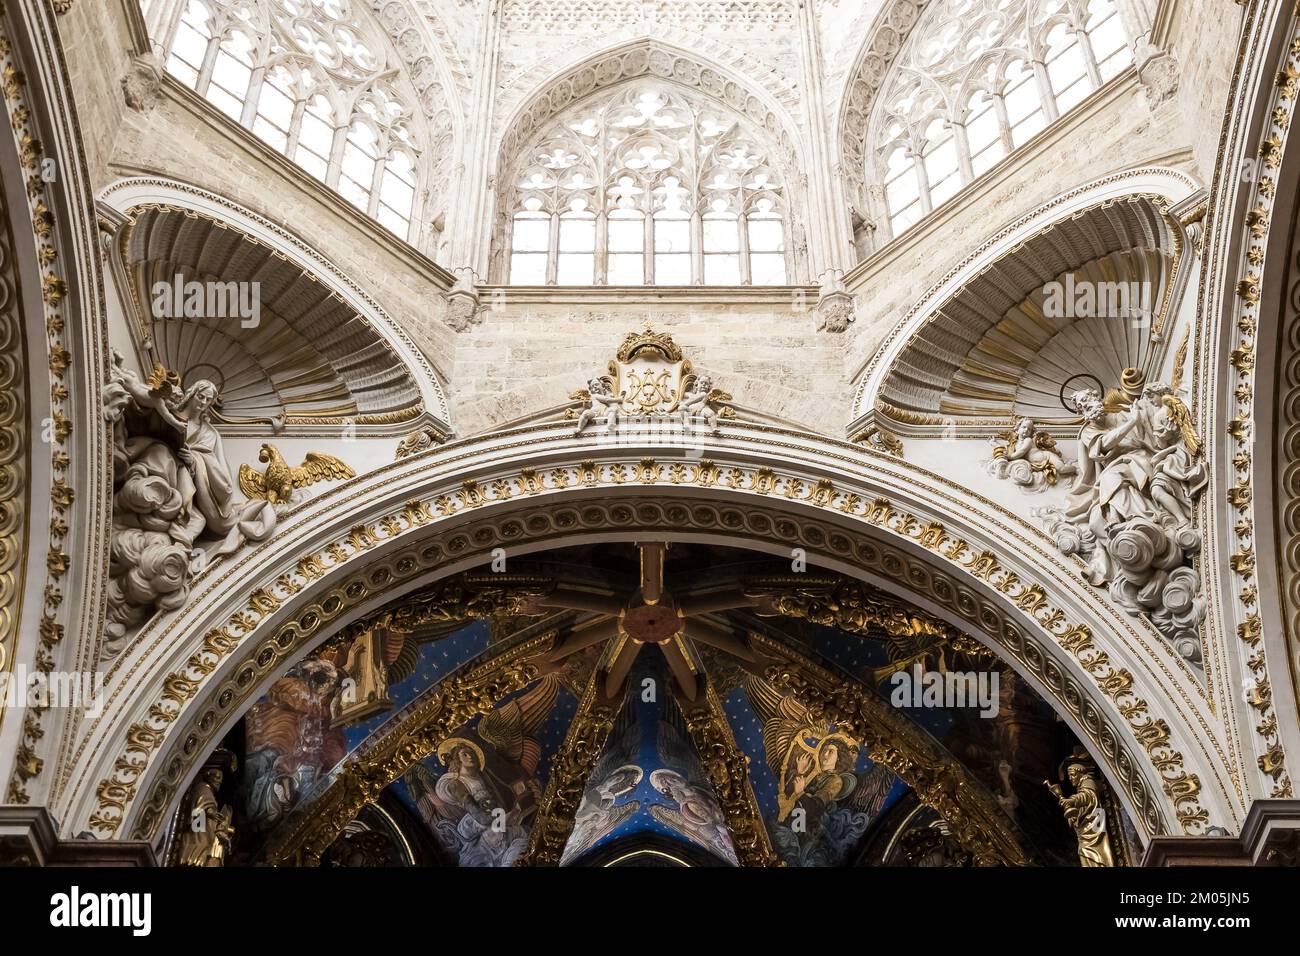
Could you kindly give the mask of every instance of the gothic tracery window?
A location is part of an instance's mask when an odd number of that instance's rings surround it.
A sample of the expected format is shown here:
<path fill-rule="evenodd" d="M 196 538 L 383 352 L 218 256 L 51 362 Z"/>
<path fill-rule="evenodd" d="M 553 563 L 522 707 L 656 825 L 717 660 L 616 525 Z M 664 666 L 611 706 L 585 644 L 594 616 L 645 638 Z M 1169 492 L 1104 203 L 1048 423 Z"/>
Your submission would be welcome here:
<path fill-rule="evenodd" d="M 647 82 L 621 85 L 604 97 L 588 100 L 559 116 L 516 159 L 506 184 L 503 247 L 509 251 L 505 267 L 511 284 L 593 285 L 783 285 L 791 272 L 787 249 L 788 215 L 784 183 L 761 141 L 737 115 L 683 89 Z"/>
<path fill-rule="evenodd" d="M 873 118 L 875 181 L 883 185 L 883 208 L 875 211 L 897 237 L 969 183 L 1084 100 L 1088 95 L 1133 63 L 1128 37 L 1113 0 L 938 0 L 909 39 L 894 68 Z"/>
<path fill-rule="evenodd" d="M 162 0 L 142 0 L 142 11 L 156 24 L 166 70 L 217 108 L 403 239 L 412 240 L 421 155 L 414 131 L 413 94 L 402 88 L 384 60 L 385 42 L 366 19 L 355 15 L 349 0 L 185 0 L 161 14 Z"/>

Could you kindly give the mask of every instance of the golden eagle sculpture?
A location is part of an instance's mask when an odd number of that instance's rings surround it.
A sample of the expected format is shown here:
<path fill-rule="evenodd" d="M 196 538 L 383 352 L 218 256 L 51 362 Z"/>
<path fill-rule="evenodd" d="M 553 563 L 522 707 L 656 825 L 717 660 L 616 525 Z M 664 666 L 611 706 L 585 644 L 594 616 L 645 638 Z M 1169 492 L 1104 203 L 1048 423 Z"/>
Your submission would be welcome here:
<path fill-rule="evenodd" d="M 296 467 L 289 466 L 276 446 L 265 442 L 261 447 L 257 460 L 267 464 L 265 472 L 261 474 L 247 464 L 241 464 L 239 471 L 239 486 L 248 499 L 264 499 L 274 504 L 288 504 L 294 490 L 320 481 L 354 477 L 356 472 L 339 458 L 323 453 L 309 452 L 301 465 Z"/>

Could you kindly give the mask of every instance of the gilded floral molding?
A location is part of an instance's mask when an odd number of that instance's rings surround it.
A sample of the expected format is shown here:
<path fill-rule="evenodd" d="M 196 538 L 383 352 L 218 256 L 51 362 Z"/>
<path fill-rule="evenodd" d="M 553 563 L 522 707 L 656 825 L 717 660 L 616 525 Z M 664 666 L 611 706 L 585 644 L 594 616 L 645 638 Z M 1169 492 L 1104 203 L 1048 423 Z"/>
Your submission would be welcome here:
<path fill-rule="evenodd" d="M 11 671 L 16 657 L 18 626 L 22 616 L 22 602 L 27 570 L 27 518 L 30 508 L 28 461 L 31 446 L 27 415 L 30 406 L 26 368 L 26 352 L 21 313 L 21 291 L 13 241 L 6 221 L 0 224 L 0 395 L 0 676 Z M 0 709 L 0 727 L 8 709 Z M 20 754 L 20 761 L 31 758 Z"/>
<path fill-rule="evenodd" d="M 1138 742 L 1144 762 L 1174 808 L 1180 830 L 1196 833 L 1209 819 L 1198 799 L 1201 783 L 1172 742 L 1170 724 L 1150 713 L 1150 704 L 1135 693 L 1133 675 L 1095 645 L 1090 629 L 1050 603 L 1044 585 L 1023 579 L 989 551 L 977 550 L 936 522 L 922 520 L 885 499 L 868 500 L 833 483 L 764 467 L 642 458 L 615 462 L 587 460 L 543 470 L 526 468 L 503 472 L 499 478 L 460 481 L 455 491 L 415 500 L 299 559 L 297 567 L 251 593 L 244 608 L 207 633 L 202 648 L 166 680 L 167 691 L 129 731 L 110 775 L 99 782 L 97 808 L 88 823 L 96 835 L 114 836 L 122 826 L 144 776 L 167 736 L 175 736 L 167 762 L 154 777 L 131 831 L 136 837 L 153 838 L 180 781 L 232 709 L 246 704 L 270 671 L 320 637 L 323 624 L 448 562 L 486 553 L 491 547 L 543 541 L 610 529 L 625 534 L 636 527 L 721 533 L 737 538 L 794 546 L 901 582 L 988 635 L 993 643 L 1022 664 L 1075 719 L 1136 809 L 1134 816 L 1150 834 L 1170 831 L 1124 738 Z M 364 554 L 366 567 L 332 586 L 270 634 L 263 626 L 314 582 L 349 566 Z M 505 502 L 566 491 L 582 492 L 605 488 L 603 502 L 549 502 L 536 508 Z M 618 502 L 618 489 L 677 486 L 673 497 L 661 502 Z M 1019 612 L 1011 615 L 940 569 L 945 565 L 984 584 Z M 856 519 L 876 540 L 810 517 L 809 508 Z M 1085 685 L 1061 667 L 1045 642 L 1067 650 L 1090 680 Z M 218 666 L 237 647 L 241 656 L 216 689 L 203 687 Z M 413 549 L 382 562 L 374 551 L 391 548 L 412 531 Z M 922 561 L 878 541 L 883 533 L 931 556 Z M 1099 704 L 1108 700 L 1125 720 L 1124 731 L 1112 725 Z M 494 512 L 461 531 L 467 513 L 490 506 Z M 745 507 L 719 505 L 717 493 L 731 491 Z M 185 713 L 202 687 L 205 703 L 198 711 Z M 414 544 L 438 526 L 438 542 Z"/>
<path fill-rule="evenodd" d="M 4 4 L 0 2 L 0 84 L 26 185 L 26 197 L 41 284 L 50 388 L 50 416 L 47 424 L 51 471 L 48 541 L 43 607 L 28 610 L 28 615 L 39 614 L 38 639 L 34 670 L 47 674 L 54 669 L 56 648 L 65 634 L 60 612 L 64 600 L 62 582 L 72 563 L 67 548 L 75 491 L 70 483 L 72 422 L 69 385 L 72 360 L 65 334 L 65 312 L 68 287 L 60 266 L 52 199 L 53 178 L 47 176 L 48 162 L 36 123 L 36 116 L 27 92 L 27 81 L 4 19 Z M 38 742 L 44 737 L 43 718 L 47 708 L 37 703 L 25 709 L 15 768 L 5 793 L 5 803 L 28 803 L 28 784 L 41 773 L 45 761 L 37 755 Z M 21 418 L 30 414 L 30 405 L 25 396 L 13 413 Z M 23 352 L 23 336 L 19 335 L 14 353 Z M 0 652 L 7 635 L 0 631 Z M 6 202 L 17 197 L 6 194 Z"/>
<path fill-rule="evenodd" d="M 519 866 L 558 866 L 575 824 L 575 819 L 586 785 L 603 752 L 623 701 L 623 694 L 612 700 L 603 696 L 603 676 L 598 669 L 592 673 L 561 747 L 551 762 L 550 779 L 525 852 Z"/>
<path fill-rule="evenodd" d="M 1288 39 L 1275 70 L 1261 65 L 1261 75 L 1272 77 L 1272 86 L 1260 94 L 1268 115 L 1254 156 L 1248 156 L 1242 168 L 1220 159 L 1218 187 L 1236 195 L 1244 169 L 1249 170 L 1250 208 L 1240 223 L 1241 256 L 1234 278 L 1225 269 L 1225 280 L 1234 291 L 1232 344 L 1222 374 L 1234 384 L 1227 427 L 1232 465 L 1226 496 L 1236 520 L 1232 533 L 1235 549 L 1227 561 L 1239 605 L 1237 632 L 1239 654 L 1246 677 L 1245 698 L 1255 715 L 1254 729 L 1261 746 L 1256 748 L 1258 769 L 1272 784 L 1271 798 L 1290 798 L 1294 792 L 1279 731 L 1263 641 L 1264 627 L 1259 605 L 1259 577 L 1256 563 L 1253 489 L 1256 407 L 1256 352 L 1259 342 L 1261 284 L 1274 278 L 1263 274 L 1270 242 L 1291 243 L 1292 209 L 1275 209 L 1279 177 L 1300 87 L 1300 11 L 1291 9 L 1281 14 Z M 1300 575 L 1287 575 L 1284 563 L 1300 541 L 1293 513 L 1299 470 L 1291 453 L 1298 429 L 1296 399 L 1300 392 L 1300 374 L 1293 361 L 1280 367 L 1277 391 L 1279 458 L 1284 463 L 1275 512 L 1263 517 L 1270 525 L 1276 520 L 1279 549 L 1278 581 L 1284 592 L 1282 612 L 1291 643 L 1300 635 Z M 1295 288 L 1287 288 L 1281 275 L 1275 279 L 1286 303 L 1293 303 Z M 1286 325 L 1279 346 L 1294 344 L 1294 318 Z M 1258 4 L 1247 11 L 1247 33 L 1262 14 Z M 1280 216 L 1278 230 L 1270 228 L 1275 216 Z M 1269 469 L 1273 464 L 1265 458 L 1257 464 Z"/>

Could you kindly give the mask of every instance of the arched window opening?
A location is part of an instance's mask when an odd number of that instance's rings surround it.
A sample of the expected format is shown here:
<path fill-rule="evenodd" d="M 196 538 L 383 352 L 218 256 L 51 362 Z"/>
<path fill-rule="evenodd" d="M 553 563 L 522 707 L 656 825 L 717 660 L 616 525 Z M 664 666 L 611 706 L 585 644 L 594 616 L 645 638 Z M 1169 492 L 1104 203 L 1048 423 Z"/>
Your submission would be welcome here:
<path fill-rule="evenodd" d="M 899 236 L 1013 151 L 1023 146 L 1133 63 L 1129 40 L 1113 0 L 941 0 L 931 5 L 896 62 L 872 120 L 874 149 L 868 179 L 881 185 L 872 215 L 887 224 L 888 238 Z"/>
<path fill-rule="evenodd" d="M 217 108 L 399 237 L 412 242 L 422 175 L 421 155 L 413 131 L 415 93 L 402 87 L 384 61 L 385 40 L 343 0 L 182 0 L 168 19 L 161 0 L 142 0 L 141 9 L 158 27 L 166 70 Z"/>
<path fill-rule="evenodd" d="M 737 116 L 691 92 L 651 82 L 625 84 L 562 113 L 514 160 L 503 196 L 505 229 L 500 239 L 508 249 L 508 281 L 513 284 L 602 285 L 783 285 L 789 281 L 788 214 L 783 179 L 769 160 L 765 143 Z"/>

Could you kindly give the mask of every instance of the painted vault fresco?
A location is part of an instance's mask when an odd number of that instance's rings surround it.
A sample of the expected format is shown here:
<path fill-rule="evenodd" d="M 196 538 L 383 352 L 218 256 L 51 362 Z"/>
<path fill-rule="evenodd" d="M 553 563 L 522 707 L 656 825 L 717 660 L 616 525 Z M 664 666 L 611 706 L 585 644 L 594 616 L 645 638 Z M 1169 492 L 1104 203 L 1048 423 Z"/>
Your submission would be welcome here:
<path fill-rule="evenodd" d="M 606 748 L 591 777 L 575 817 L 575 827 L 562 856 L 561 865 L 571 865 L 596 848 L 623 843 L 633 847 L 642 836 L 658 835 L 671 842 L 686 842 L 729 866 L 738 863 L 726 822 L 687 735 L 682 715 L 675 701 L 656 690 L 668 686 L 663 675 L 643 665 L 639 676 L 631 682 L 632 691 L 617 721 Z M 648 686 L 645 677 L 653 673 Z"/>
<path fill-rule="evenodd" d="M 382 617 L 367 627 L 348 627 L 284 673 L 223 743 L 238 759 L 234 861 L 251 863 L 276 828 L 330 785 L 346 755 L 376 734 L 397 714 L 459 669 L 484 663 L 523 638 L 528 618 L 438 622 L 400 631 Z M 551 761 L 562 746 L 587 682 L 607 651 L 594 644 L 452 733 L 435 752 L 408 768 L 346 832 L 335 853 L 339 859 L 481 867 L 513 866 L 525 853 L 550 780 Z M 763 662 L 748 665 L 722 651 L 697 646 L 699 663 L 748 762 L 749 782 L 772 850 L 786 866 L 835 867 L 898 862 L 904 833 L 923 830 L 912 843 L 924 848 L 944 822 L 924 813 L 907 784 L 869 758 L 859 742 L 765 679 Z M 1074 839 L 1049 788 L 1077 741 L 1030 686 L 971 640 L 850 632 L 800 618 L 743 615 L 732 619 L 733 627 L 763 632 L 823 669 L 872 687 L 890 701 L 896 676 L 914 671 L 979 673 L 987 677 L 996 707 L 919 706 L 905 694 L 892 704 L 939 742 L 985 786 L 1013 822 L 1036 863 L 1078 865 Z M 560 865 L 604 865 L 650 848 L 685 865 L 739 865 L 726 820 L 692 743 L 664 664 L 646 656 L 629 676 L 626 698 L 582 795 Z M 732 564 L 710 572 L 711 552 L 680 554 L 697 562 L 690 574 L 736 574 Z M 952 861 L 952 840 L 931 840 L 939 849 L 908 858 Z M 1130 820 L 1112 803 L 1119 829 L 1140 853 Z M 615 578 L 618 564 L 598 561 Z"/>
<path fill-rule="evenodd" d="M 461 867 L 512 867 L 527 848 L 529 835 L 546 787 L 550 757 L 561 744 L 576 708 L 577 698 L 564 687 L 559 675 L 545 676 L 526 690 L 503 701 L 488 714 L 455 731 L 433 755 L 413 765 L 393 788 L 416 812 L 435 839 Z"/>
<path fill-rule="evenodd" d="M 894 774 L 861 755 L 858 742 L 837 731 L 834 725 L 812 719 L 803 704 L 760 678 L 746 674 L 741 685 L 727 695 L 724 705 L 738 743 L 750 756 L 751 784 L 761 808 L 774 851 L 790 866 L 839 866 L 847 862 L 871 825 L 908 789 Z"/>
<path fill-rule="evenodd" d="M 488 646 L 491 627 L 484 621 L 475 622 L 404 634 L 382 626 L 333 638 L 312 656 L 291 667 L 248 712 L 244 722 L 243 809 L 246 826 L 258 834 L 269 830 L 314 792 L 343 757 L 394 712 Z"/>

